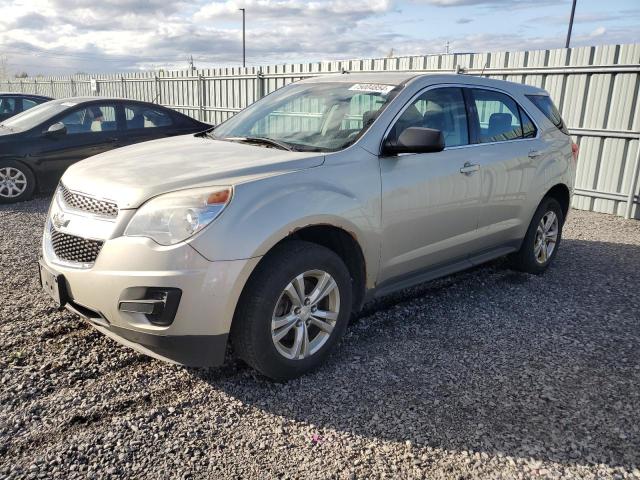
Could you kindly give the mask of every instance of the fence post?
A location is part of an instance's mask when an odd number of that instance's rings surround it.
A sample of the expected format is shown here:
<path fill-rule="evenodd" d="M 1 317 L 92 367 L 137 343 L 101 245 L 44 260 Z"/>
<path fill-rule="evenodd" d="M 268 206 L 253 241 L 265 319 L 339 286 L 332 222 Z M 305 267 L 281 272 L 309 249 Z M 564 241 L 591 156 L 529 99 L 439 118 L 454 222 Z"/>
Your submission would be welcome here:
<path fill-rule="evenodd" d="M 256 87 L 257 85 L 256 91 L 256 100 L 258 100 L 264 97 L 264 76 L 262 71 L 262 67 L 259 67 L 258 74 L 257 72 L 256 79 Z"/>
<path fill-rule="evenodd" d="M 54 97 L 54 83 L 53 79 L 50 79 L 50 85 L 51 93 L 51 97 Z"/>
<path fill-rule="evenodd" d="M 127 98 L 126 91 L 126 84 L 125 79 L 123 75 L 120 76 L 121 84 L 121 97 L 123 98 Z"/>
<path fill-rule="evenodd" d="M 204 109 L 204 100 L 205 102 L 204 93 L 204 79 L 202 73 L 198 71 L 198 83 L 197 81 L 198 89 L 198 96 L 199 118 L 200 121 L 204 121 L 205 112 Z"/>
<path fill-rule="evenodd" d="M 635 197 L 635 193 L 638 182 L 638 178 L 640 174 L 640 135 L 638 141 L 638 146 L 636 156 L 632 173 L 626 207 L 625 216 L 626 219 L 630 219 L 632 214 Z"/>
<path fill-rule="evenodd" d="M 20 80 L 20 92 L 23 93 L 24 93 L 24 91 L 23 80 Z"/>
<path fill-rule="evenodd" d="M 77 97 L 77 91 L 75 81 L 72 77 L 70 80 L 71 88 L 71 96 L 75 97 L 76 95 Z"/>
<path fill-rule="evenodd" d="M 160 82 L 157 73 L 154 77 L 155 89 L 156 93 L 155 98 L 153 103 L 157 102 L 157 103 L 161 105 L 162 103 L 160 97 L 161 93 L 160 86 Z"/>
<path fill-rule="evenodd" d="M 34 78 L 34 93 L 37 94 L 39 93 L 38 89 L 38 85 L 37 78 Z"/>

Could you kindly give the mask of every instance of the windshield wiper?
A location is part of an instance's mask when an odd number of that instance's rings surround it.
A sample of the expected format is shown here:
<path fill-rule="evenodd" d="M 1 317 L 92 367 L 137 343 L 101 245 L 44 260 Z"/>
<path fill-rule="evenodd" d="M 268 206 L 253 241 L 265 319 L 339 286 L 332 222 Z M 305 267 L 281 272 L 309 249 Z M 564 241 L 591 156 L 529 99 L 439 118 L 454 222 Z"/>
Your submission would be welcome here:
<path fill-rule="evenodd" d="M 296 148 L 289 144 L 285 142 L 280 141 L 265 137 L 226 137 L 227 140 L 243 142 L 251 143 L 264 144 L 274 146 L 283 150 L 292 151 L 296 151 Z"/>

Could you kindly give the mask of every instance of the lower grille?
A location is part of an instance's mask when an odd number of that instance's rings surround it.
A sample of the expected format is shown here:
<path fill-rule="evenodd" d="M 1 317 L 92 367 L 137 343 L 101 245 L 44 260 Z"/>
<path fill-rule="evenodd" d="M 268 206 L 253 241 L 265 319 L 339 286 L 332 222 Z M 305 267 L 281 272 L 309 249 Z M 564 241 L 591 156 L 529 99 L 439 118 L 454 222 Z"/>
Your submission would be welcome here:
<path fill-rule="evenodd" d="M 55 228 L 51 227 L 51 241 L 54 253 L 60 259 L 71 262 L 84 263 L 94 263 L 105 241 L 87 239 L 71 235 L 56 231 Z"/>

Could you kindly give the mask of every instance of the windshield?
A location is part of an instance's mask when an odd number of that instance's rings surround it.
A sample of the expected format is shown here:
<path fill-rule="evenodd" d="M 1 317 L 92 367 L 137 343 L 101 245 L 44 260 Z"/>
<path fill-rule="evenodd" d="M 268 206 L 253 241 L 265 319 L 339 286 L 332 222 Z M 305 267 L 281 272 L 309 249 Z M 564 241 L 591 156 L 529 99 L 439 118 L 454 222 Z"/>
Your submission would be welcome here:
<path fill-rule="evenodd" d="M 367 129 L 383 109 L 401 89 L 392 85 L 336 82 L 334 83 L 318 83 L 292 84 L 277 91 L 260 100 L 219 126 L 209 136 L 222 140 L 259 142 L 273 146 L 280 144 L 299 151 L 335 151 L 345 148 L 355 142 Z"/>
<path fill-rule="evenodd" d="M 66 103 L 48 102 L 34 107 L 2 122 L 2 125 L 14 131 L 26 131 L 44 122 L 59 113 L 69 108 L 74 105 Z"/>

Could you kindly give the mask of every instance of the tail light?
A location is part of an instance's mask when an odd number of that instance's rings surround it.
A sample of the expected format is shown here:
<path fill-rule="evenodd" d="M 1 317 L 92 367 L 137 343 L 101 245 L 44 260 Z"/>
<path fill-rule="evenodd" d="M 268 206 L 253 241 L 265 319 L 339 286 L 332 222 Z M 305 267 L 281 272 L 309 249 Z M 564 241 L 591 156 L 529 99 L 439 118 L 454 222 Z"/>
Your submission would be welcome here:
<path fill-rule="evenodd" d="M 579 150 L 579 146 L 575 143 L 572 142 L 572 154 L 574 162 L 578 162 L 577 161 Z"/>

